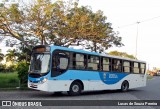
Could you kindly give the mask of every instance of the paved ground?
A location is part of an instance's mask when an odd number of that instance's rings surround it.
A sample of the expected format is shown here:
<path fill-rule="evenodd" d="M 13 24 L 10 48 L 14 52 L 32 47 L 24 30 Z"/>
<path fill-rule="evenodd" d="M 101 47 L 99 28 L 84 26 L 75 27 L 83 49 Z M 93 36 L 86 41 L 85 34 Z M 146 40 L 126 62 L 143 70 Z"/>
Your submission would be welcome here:
<path fill-rule="evenodd" d="M 57 94 L 44 92 L 38 91 L 0 91 L 0 100 L 160 100 L 160 75 L 159 77 L 155 77 L 151 80 L 148 80 L 147 83 L 147 87 L 139 88 L 132 90 L 128 91 L 130 92 L 123 93 L 119 91 L 105 91 L 87 92 L 84 93 L 80 96 L 72 96 L 74 97 L 69 96 L 65 93 L 61 94 Z M 54 108 L 59 109 L 81 109 L 103 109 L 109 108 L 114 109 L 153 109 L 159 109 L 160 107 L 156 106 L 136 106 L 132 107 L 128 106 L 119 106 L 121 107 L 115 106 L 106 106 L 108 107 L 102 106 L 86 106 L 88 107 L 80 106 L 55 106 L 53 107 L 33 107 L 32 108 L 37 109 L 47 109 L 45 108 L 52 109 Z M 0 107 L 0 108 L 5 109 L 12 109 L 10 108 L 19 109 L 25 108 L 23 107 Z M 32 107 L 25 107 L 26 108 L 30 108 Z"/>

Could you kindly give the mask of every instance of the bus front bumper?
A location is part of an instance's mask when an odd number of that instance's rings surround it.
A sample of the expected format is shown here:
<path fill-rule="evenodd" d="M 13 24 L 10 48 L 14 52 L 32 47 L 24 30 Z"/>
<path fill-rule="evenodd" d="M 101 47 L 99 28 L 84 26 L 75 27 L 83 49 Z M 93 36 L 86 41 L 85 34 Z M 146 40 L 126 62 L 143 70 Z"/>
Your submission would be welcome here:
<path fill-rule="evenodd" d="M 36 83 L 30 82 L 28 79 L 28 88 L 37 90 L 46 91 L 48 92 L 48 82 L 40 83 Z"/>

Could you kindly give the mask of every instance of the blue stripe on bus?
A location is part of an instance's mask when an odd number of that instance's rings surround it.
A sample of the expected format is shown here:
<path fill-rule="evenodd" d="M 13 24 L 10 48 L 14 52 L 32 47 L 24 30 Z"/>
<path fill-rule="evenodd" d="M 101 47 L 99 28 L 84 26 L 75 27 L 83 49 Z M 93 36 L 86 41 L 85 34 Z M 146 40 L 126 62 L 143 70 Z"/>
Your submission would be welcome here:
<path fill-rule="evenodd" d="M 67 70 L 65 73 L 60 75 L 56 77 L 51 77 L 48 79 L 54 80 L 52 79 L 63 80 L 73 80 L 77 79 L 84 80 L 100 80 L 100 77 L 98 72 L 96 71 L 97 72 L 92 71 L 88 71 L 74 70 Z"/>
<path fill-rule="evenodd" d="M 84 80 L 100 80 L 104 83 L 109 85 L 110 84 L 114 84 L 118 82 L 126 76 L 129 75 L 125 73 L 111 72 L 103 72 L 91 71 L 87 71 L 73 70 L 69 70 L 63 74 L 60 75 L 56 77 L 50 77 L 51 73 L 47 74 L 45 77 L 43 76 L 39 78 L 36 78 L 28 77 L 29 80 L 33 82 L 38 83 L 38 82 L 43 80 L 44 78 L 48 78 L 50 80 L 73 80 L 78 79 L 83 81 Z"/>
<path fill-rule="evenodd" d="M 103 83 L 108 84 L 114 84 L 118 82 L 126 76 L 129 74 L 124 73 L 120 73 L 116 72 L 112 73 L 114 72 L 103 72 L 91 71 L 87 71 L 73 70 L 69 70 L 63 74 L 56 77 L 50 77 L 47 79 L 52 80 L 73 80 L 77 79 L 82 80 L 101 80 Z"/>

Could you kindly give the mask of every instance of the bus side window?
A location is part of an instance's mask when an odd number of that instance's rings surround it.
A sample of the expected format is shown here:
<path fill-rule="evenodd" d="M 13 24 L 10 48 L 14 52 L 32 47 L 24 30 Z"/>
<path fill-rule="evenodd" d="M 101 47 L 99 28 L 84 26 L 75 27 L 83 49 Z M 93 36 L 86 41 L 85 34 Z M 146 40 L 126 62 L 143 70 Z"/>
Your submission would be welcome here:
<path fill-rule="evenodd" d="M 86 59 L 86 55 L 77 53 L 74 53 L 73 56 L 73 68 L 76 69 L 85 69 L 86 67 L 85 61 Z"/>
<path fill-rule="evenodd" d="M 133 72 L 136 73 L 140 73 L 139 67 L 139 63 L 135 62 L 133 64 Z"/>
<path fill-rule="evenodd" d="M 100 67 L 100 66 L 99 63 L 100 65 L 99 58 L 98 56 L 94 56 L 88 55 L 88 70 L 101 70 L 99 69 Z"/>
<path fill-rule="evenodd" d="M 145 72 L 145 65 L 146 64 L 142 63 L 140 65 L 140 71 L 143 75 Z"/>
<path fill-rule="evenodd" d="M 130 73 L 131 69 L 130 71 L 131 67 L 130 62 L 128 61 L 123 61 L 123 71 L 126 73 Z"/>
<path fill-rule="evenodd" d="M 102 71 L 110 71 L 111 69 L 110 68 L 110 64 L 111 62 L 109 58 L 107 58 L 103 57 L 102 60 Z"/>
<path fill-rule="evenodd" d="M 122 64 L 121 60 L 116 59 L 112 59 L 112 71 L 118 72 L 122 72 Z"/>

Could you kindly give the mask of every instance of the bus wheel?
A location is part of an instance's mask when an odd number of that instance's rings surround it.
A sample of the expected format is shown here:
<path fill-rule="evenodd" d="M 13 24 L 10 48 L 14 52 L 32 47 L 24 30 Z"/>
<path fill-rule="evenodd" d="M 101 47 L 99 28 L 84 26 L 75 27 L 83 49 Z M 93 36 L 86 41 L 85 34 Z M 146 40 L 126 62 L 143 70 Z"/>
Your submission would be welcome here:
<path fill-rule="evenodd" d="M 79 95 L 80 95 L 82 90 L 82 86 L 78 81 L 77 83 L 76 81 L 72 83 L 70 87 L 70 89 L 68 93 L 68 94 L 72 96 Z"/>
<path fill-rule="evenodd" d="M 124 92 L 128 91 L 129 87 L 129 85 L 128 81 L 124 81 L 121 86 L 121 91 Z"/>

